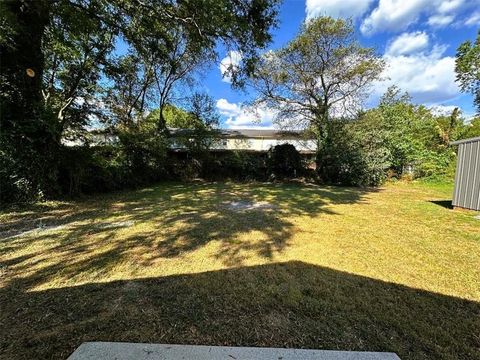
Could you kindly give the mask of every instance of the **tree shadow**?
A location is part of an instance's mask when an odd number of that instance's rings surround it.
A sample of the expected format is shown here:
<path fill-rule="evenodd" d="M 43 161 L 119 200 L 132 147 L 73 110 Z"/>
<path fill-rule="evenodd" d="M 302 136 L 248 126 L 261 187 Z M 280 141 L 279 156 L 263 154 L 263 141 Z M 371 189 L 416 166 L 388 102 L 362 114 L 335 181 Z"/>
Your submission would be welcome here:
<path fill-rule="evenodd" d="M 429 202 L 445 208 L 448 209 L 452 209 L 454 208 L 452 204 L 452 200 L 431 200 Z"/>
<path fill-rule="evenodd" d="M 172 183 L 136 191 L 91 198 L 81 202 L 62 204 L 53 208 L 45 207 L 15 214 L 8 220 L 10 227 L 7 236 L 0 237 L 0 256 L 15 253 L 29 246 L 39 250 L 3 261 L 3 265 L 9 272 L 8 278 L 22 277 L 25 272 L 33 273 L 29 283 L 32 288 L 52 280 L 70 280 L 77 275 L 113 272 L 116 265 L 141 256 L 142 266 L 155 266 L 157 260 L 176 258 L 203 248 L 212 243 L 220 245 L 214 256 L 228 266 L 240 266 L 251 253 L 270 261 L 289 246 L 295 230 L 294 217 L 314 217 L 319 215 L 340 216 L 332 207 L 341 204 L 352 204 L 366 202 L 367 193 L 378 190 L 294 184 L 227 184 L 223 183 L 185 184 Z M 42 219 L 48 229 L 32 233 L 12 235 L 13 224 L 21 223 L 23 214 L 27 214 L 29 224 Z M 227 205 L 231 202 L 240 200 L 274 204 L 271 208 L 247 211 L 234 211 Z M 20 226 L 22 232 L 32 229 Z M 49 229 L 50 225 L 58 228 Z"/>
<path fill-rule="evenodd" d="M 479 359 L 480 303 L 425 291 L 296 261 L 251 267 L 245 267 L 195 274 L 88 284 L 80 286 L 37 291 L 28 290 L 28 279 L 17 279 L 0 290 L 0 353 L 7 359 L 65 358 L 84 341 L 115 341 L 238 346 L 254 346 L 381 351 L 395 352 L 403 359 Z"/>

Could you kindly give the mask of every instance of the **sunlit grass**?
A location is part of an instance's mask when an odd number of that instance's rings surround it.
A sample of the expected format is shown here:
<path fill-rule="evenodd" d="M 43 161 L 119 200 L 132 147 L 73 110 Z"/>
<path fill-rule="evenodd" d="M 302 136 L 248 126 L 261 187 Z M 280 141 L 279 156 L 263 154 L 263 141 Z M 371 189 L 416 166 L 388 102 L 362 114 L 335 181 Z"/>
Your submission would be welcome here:
<path fill-rule="evenodd" d="M 81 201 L 43 203 L 27 209 L 5 211 L 0 214 L 0 285 L 4 290 L 3 305 L 14 311 L 15 305 L 10 293 L 14 289 L 19 297 L 38 292 L 46 294 L 48 289 L 64 289 L 80 285 L 109 283 L 116 280 L 131 280 L 183 274 L 198 274 L 206 272 L 279 263 L 292 264 L 300 263 L 376 281 L 380 284 L 394 283 L 412 289 L 480 303 L 480 222 L 472 211 L 454 211 L 445 206 L 451 197 L 452 185 L 424 184 L 391 184 L 379 190 L 288 184 L 186 184 L 170 183 L 135 191 L 87 198 Z M 315 274 L 311 278 L 291 279 L 288 274 L 282 275 L 281 283 L 287 284 L 284 300 L 293 312 L 306 310 L 305 295 L 292 284 L 305 281 L 308 286 L 316 286 Z M 282 290 L 249 273 L 238 272 L 238 283 L 254 288 L 263 307 L 272 294 Z M 338 348 L 372 349 L 381 347 L 409 354 L 404 348 L 387 345 L 390 340 L 379 341 L 373 329 L 369 340 L 361 344 L 356 341 L 339 343 Z M 228 205 L 231 201 L 269 202 L 273 208 L 257 210 L 234 211 Z M 297 346 L 316 347 L 328 346 L 328 341 L 291 338 Z M 250 315 L 246 309 L 245 317 L 256 317 L 255 300 L 243 298 L 241 293 L 235 293 L 239 306 L 254 306 Z M 195 343 L 203 339 L 208 343 L 215 343 L 203 335 L 196 338 L 173 338 L 172 341 Z M 213 290 L 220 285 L 201 278 L 202 287 Z M 249 345 L 278 345 L 274 338 L 269 342 L 263 339 Z M 437 355 L 450 345 L 443 343 L 421 354 L 417 352 L 415 358 L 439 346 Z M 145 341 L 161 341 L 155 337 L 142 339 L 142 331 L 133 338 Z M 341 303 L 342 299 L 333 297 L 332 301 Z M 278 274 L 263 275 L 275 279 Z M 332 314 L 340 318 L 349 314 Z M 346 333 L 334 335 L 343 339 Z M 100 297 L 95 304 L 106 300 Z"/>
<path fill-rule="evenodd" d="M 25 278 L 32 290 L 115 280 L 200 272 L 240 266 L 297 260 L 427 290 L 479 301 L 480 257 L 480 221 L 474 219 L 472 212 L 454 211 L 431 202 L 450 198 L 450 188 L 407 184 L 390 185 L 378 191 L 290 185 L 208 184 L 193 185 L 167 184 L 153 188 L 70 203 L 45 203 L 37 210 L 2 213 L 3 234 L 12 236 L 1 242 L 1 261 L 6 264 L 3 286 L 17 278 Z M 226 206 L 227 202 L 242 200 L 265 201 L 275 205 L 273 209 L 233 211 Z"/>

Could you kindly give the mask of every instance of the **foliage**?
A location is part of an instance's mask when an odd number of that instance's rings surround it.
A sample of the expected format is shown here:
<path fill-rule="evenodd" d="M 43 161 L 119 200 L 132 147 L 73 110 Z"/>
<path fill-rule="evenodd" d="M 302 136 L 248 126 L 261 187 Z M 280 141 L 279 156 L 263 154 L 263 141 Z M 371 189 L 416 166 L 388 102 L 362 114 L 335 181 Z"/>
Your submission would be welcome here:
<path fill-rule="evenodd" d="M 149 103 L 153 100 L 154 95 L 148 90 L 152 88 L 154 81 L 154 73 L 151 65 L 143 62 L 141 57 L 137 54 L 133 53 L 111 60 L 106 67 L 106 73 L 113 85 L 106 90 L 105 101 L 109 110 L 109 123 L 128 126 L 142 119 Z"/>
<path fill-rule="evenodd" d="M 51 178 L 55 176 L 56 169 L 50 165 L 50 160 L 55 159 L 54 129 L 51 112 L 43 108 L 41 91 L 43 72 L 43 57 L 41 53 L 42 39 L 42 30 L 48 21 L 44 6 L 50 3 L 33 1 L 28 5 L 18 2 L 0 2 L 0 22 L 2 37 L 0 43 L 1 64 L 0 72 L 0 164 L 5 165 L 0 171 L 0 202 L 33 199 L 52 190 Z"/>
<path fill-rule="evenodd" d="M 213 98 L 207 94 L 197 92 L 186 99 L 185 109 L 180 108 L 170 104 L 166 105 L 164 110 L 156 109 L 148 115 L 147 120 L 158 122 L 160 117 L 163 116 L 167 127 L 175 129 L 186 130 L 185 132 L 171 134 L 174 142 L 176 146 L 186 149 L 195 156 L 200 156 L 204 157 L 209 156 L 207 152 L 217 141 L 214 130 L 219 126 L 219 116 Z"/>
<path fill-rule="evenodd" d="M 473 44 L 469 41 L 462 43 L 457 50 L 455 69 L 457 75 L 455 80 L 460 84 L 461 91 L 471 93 L 474 97 L 474 102 L 477 108 L 477 111 L 480 112 L 480 29 Z"/>
<path fill-rule="evenodd" d="M 219 123 L 219 115 L 216 109 L 214 99 L 206 93 L 195 92 L 190 96 L 186 98 L 185 105 L 185 109 L 171 104 L 167 104 L 164 109 L 164 118 L 167 127 L 172 128 L 197 130 L 208 129 L 212 129 L 218 127 Z M 148 118 L 158 120 L 160 109 L 155 109 L 149 114 Z"/>
<path fill-rule="evenodd" d="M 242 60 L 231 75 L 234 87 L 243 87 L 247 80 L 260 94 L 254 105 L 271 107 L 277 110 L 277 122 L 284 127 L 302 127 L 316 135 L 318 146 L 317 166 L 324 180 L 360 185 L 381 184 L 386 167 L 399 175 L 412 167 L 417 177 L 451 174 L 455 156 L 448 144 L 453 140 L 480 135 L 479 118 L 466 125 L 457 109 L 448 116 L 436 116 L 425 107 L 412 104 L 408 96 L 391 87 L 377 107 L 354 119 L 371 83 L 379 77 L 384 65 L 371 48 L 363 48 L 355 41 L 353 22 L 325 17 L 310 20 L 303 25 L 298 36 L 282 49 L 259 57 L 258 53 L 271 39 L 270 29 L 276 25 L 278 0 L 206 0 L 173 2 L 168 0 L 63 0 L 53 1 L 11 0 L 0 2 L 0 51 L 2 58 L 0 75 L 0 201 L 19 202 L 66 194 L 124 188 L 177 175 L 179 166 L 188 177 L 195 175 L 212 178 L 215 172 L 226 177 L 264 179 L 266 172 L 266 159 L 259 156 L 235 153 L 215 157 L 209 151 L 217 140 L 214 135 L 220 121 L 214 101 L 208 95 L 194 92 L 196 77 L 209 63 L 219 58 L 218 44 L 241 53 Z M 457 77 L 463 91 L 475 93 L 478 104 L 479 35 L 475 43 L 466 42 L 458 48 L 456 65 Z M 120 140 L 112 146 L 92 147 L 86 142 L 80 147 L 71 148 L 64 145 L 67 140 L 77 141 L 86 138 L 91 128 L 106 128 Z M 175 138 L 188 152 L 186 160 L 170 161 L 168 127 L 190 129 L 189 135 Z M 282 153 L 285 147 L 272 150 L 271 157 L 276 172 L 289 174 L 297 168 L 297 155 Z"/>
<path fill-rule="evenodd" d="M 165 134 L 158 131 L 157 124 L 154 120 L 149 121 L 145 120 L 139 123 L 117 126 L 111 136 L 118 140 L 110 144 L 71 146 L 63 146 L 60 152 L 61 156 L 59 164 L 59 176 L 58 181 L 60 188 L 60 193 L 64 195 L 77 195 L 83 193 L 102 192 L 136 187 L 164 179 L 169 177 L 167 162 L 167 150 L 168 142 Z"/>
<path fill-rule="evenodd" d="M 219 153 L 215 153 L 204 163 L 203 168 L 202 177 L 211 180 L 223 180 L 227 179 L 241 181 L 253 181 L 251 180 L 263 181 L 267 179 L 267 167 L 265 154 L 261 153 L 251 153 L 240 151 L 231 151 L 233 152 Z"/>
<path fill-rule="evenodd" d="M 67 133 L 71 136 L 81 131 L 90 124 L 89 118 L 99 115 L 98 95 L 101 90 L 101 78 L 105 75 L 104 68 L 109 61 L 108 57 L 114 48 L 114 40 L 119 31 L 104 23 L 100 18 L 109 16 L 107 7 L 92 3 L 86 4 L 87 10 L 97 12 L 97 17 L 88 16 L 83 10 L 63 2 L 53 3 L 49 13 L 49 22 L 44 30 L 42 45 L 42 52 L 45 60 L 42 90 L 43 106 L 50 109 L 55 115 L 54 127 L 56 143 L 61 143 L 62 138 Z"/>
<path fill-rule="evenodd" d="M 364 98 L 371 83 L 378 78 L 383 68 L 383 61 L 375 55 L 373 49 L 361 47 L 355 39 L 353 22 L 329 17 L 320 17 L 308 21 L 302 27 L 299 34 L 284 48 L 264 55 L 251 78 L 251 84 L 260 94 L 254 103 L 258 106 L 268 106 L 278 111 L 276 120 L 280 125 L 313 130 L 317 138 L 320 150 L 328 136 L 328 123 L 334 114 L 337 117 L 354 113 Z"/>
<path fill-rule="evenodd" d="M 265 156 L 262 154 L 249 153 L 240 151 L 235 151 L 225 155 L 219 165 L 220 174 L 224 173 L 226 178 L 241 180 L 255 180 L 264 181 L 267 177 L 267 165 Z"/>
<path fill-rule="evenodd" d="M 480 117 L 477 117 L 473 119 L 465 126 L 464 131 L 461 135 L 461 138 L 467 138 L 480 137 Z"/>
<path fill-rule="evenodd" d="M 293 145 L 289 144 L 280 144 L 282 145 L 277 145 L 271 148 L 268 153 L 268 163 L 269 171 L 276 177 L 284 178 L 282 177 L 291 178 L 296 177 L 300 175 L 303 168 L 302 163 L 301 155 Z"/>
<path fill-rule="evenodd" d="M 156 123 L 142 122 L 138 125 L 119 129 L 118 134 L 120 142 L 119 146 L 122 158 L 129 177 L 138 185 L 143 183 L 147 183 L 153 180 L 158 180 L 165 176 L 166 172 L 165 168 L 166 164 L 168 142 L 164 134 L 158 131 Z"/>
<path fill-rule="evenodd" d="M 392 85 L 387 91 L 380 100 L 379 108 L 372 110 L 379 119 L 379 126 L 385 130 L 385 142 L 390 154 L 389 160 L 394 171 L 400 174 L 408 167 L 414 163 L 418 154 L 421 150 L 421 146 L 424 126 L 431 121 L 431 113 L 423 107 L 412 104 L 409 95 L 405 93 L 401 94 L 401 90 Z"/>
<path fill-rule="evenodd" d="M 456 107 L 450 115 L 434 115 L 431 110 L 423 106 L 413 104 L 409 96 L 395 87 L 390 87 L 381 99 L 379 106 L 363 113 L 355 120 L 331 122 L 329 138 L 325 143 L 323 151 L 318 154 L 317 162 L 319 175 L 324 181 L 354 185 L 380 185 L 386 177 L 403 177 L 422 178 L 431 177 L 449 178 L 453 177 L 455 166 L 455 151 L 449 144 L 453 141 L 474 135 L 476 128 L 476 120 L 467 125 Z"/>
<path fill-rule="evenodd" d="M 241 79 L 253 66 L 259 48 L 263 48 L 271 39 L 270 30 L 276 24 L 277 0 L 207 0 L 178 2 L 150 0 L 88 0 L 84 1 L 68 0 L 51 1 L 11 0 L 0 3 L 0 51 L 2 55 L 0 78 L 1 109 L 0 161 L 8 166 L 9 172 L 1 175 L 2 189 L 13 189 L 17 180 L 31 193 L 56 194 L 59 189 L 59 167 L 64 156 L 62 142 L 67 137 L 71 139 L 81 137 L 89 126 L 105 122 L 111 125 L 134 126 L 130 131 L 135 134 L 146 110 L 157 107 L 161 109 L 157 126 L 161 129 L 165 127 L 162 116 L 162 107 L 171 100 L 171 95 L 177 85 L 190 79 L 193 72 L 203 64 L 217 58 L 217 43 L 223 43 L 226 47 L 242 52 L 243 60 L 234 79 L 235 85 L 241 85 Z M 119 44 L 123 48 L 122 55 L 113 51 Z M 6 191 L 0 190 L 0 199 L 7 199 Z"/>
<path fill-rule="evenodd" d="M 354 122 L 344 121 L 336 121 L 331 123 L 329 130 L 330 135 L 324 145 L 323 151 L 317 154 L 317 162 L 318 166 L 317 171 L 320 177 L 324 182 L 358 186 L 378 186 L 384 182 L 386 175 L 386 170 L 390 167 L 389 156 L 389 152 L 385 145 L 386 133 L 378 124 L 379 120 L 373 113 L 369 116 L 365 116 L 359 120 Z"/>
<path fill-rule="evenodd" d="M 381 145 L 387 155 L 386 162 L 392 176 L 401 176 L 410 175 L 414 177 L 452 176 L 455 162 L 455 151 L 449 144 L 453 141 L 467 137 L 475 133 L 475 122 L 471 125 L 466 124 L 458 108 L 454 109 L 450 115 L 434 115 L 432 111 L 423 106 L 413 104 L 408 94 L 402 93 L 397 87 L 390 87 L 381 99 L 378 107 L 367 111 L 360 116 L 360 121 L 354 123 L 361 124 L 366 121 L 375 124 L 370 128 L 381 132 L 381 136 L 376 135 L 376 139 L 381 139 Z"/>

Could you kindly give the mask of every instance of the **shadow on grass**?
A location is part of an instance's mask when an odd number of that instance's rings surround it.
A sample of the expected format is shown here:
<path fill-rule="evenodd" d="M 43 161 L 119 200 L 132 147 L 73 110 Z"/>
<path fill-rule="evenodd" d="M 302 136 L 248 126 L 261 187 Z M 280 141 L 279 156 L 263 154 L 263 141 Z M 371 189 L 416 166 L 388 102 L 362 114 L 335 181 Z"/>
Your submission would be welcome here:
<path fill-rule="evenodd" d="M 115 341 L 190 344 L 283 347 L 383 351 L 394 351 L 403 359 L 479 359 L 480 304 L 474 302 L 406 287 L 313 265 L 295 261 L 261 266 L 247 267 L 189 275 L 119 281 L 40 291 L 27 291 L 23 283 L 15 281 L 0 291 L 0 352 L 4 358 L 13 359 L 53 358 L 64 359 L 84 341 Z"/>
<path fill-rule="evenodd" d="M 91 198 L 83 202 L 65 203 L 52 207 L 45 206 L 11 215 L 4 224 L 3 241 L 0 234 L 0 256 L 18 251 L 28 246 L 38 247 L 39 251 L 17 257 L 11 257 L 2 263 L 9 268 L 11 278 L 23 275 L 26 270 L 36 273 L 27 281 L 30 287 L 56 279 L 70 279 L 82 273 L 107 272 L 123 261 L 129 261 L 136 255 L 142 256 L 142 266 L 151 266 L 157 260 L 163 258 L 174 258 L 201 248 L 214 241 L 221 245 L 214 256 L 228 266 L 241 265 L 244 260 L 245 252 L 269 259 L 288 248 L 294 229 L 292 217 L 299 216 L 313 217 L 322 214 L 334 216 L 341 215 L 331 210 L 330 205 L 362 203 L 371 190 L 351 188 L 309 186 L 293 184 L 183 184 L 173 183 L 136 191 Z M 267 202 L 275 206 L 267 209 L 247 211 L 234 211 L 227 205 L 238 200 L 256 202 Z M 129 224 L 140 225 L 127 233 L 118 234 Z M 47 226 L 46 230 L 33 227 L 40 221 Z M 38 265 L 41 270 L 35 271 L 33 265 Z M 256 234 L 250 238 L 244 234 Z M 52 231 L 48 230 L 52 226 L 57 228 Z"/>
<path fill-rule="evenodd" d="M 452 200 L 431 200 L 430 202 L 439 206 L 443 207 L 447 209 L 453 209 Z"/>

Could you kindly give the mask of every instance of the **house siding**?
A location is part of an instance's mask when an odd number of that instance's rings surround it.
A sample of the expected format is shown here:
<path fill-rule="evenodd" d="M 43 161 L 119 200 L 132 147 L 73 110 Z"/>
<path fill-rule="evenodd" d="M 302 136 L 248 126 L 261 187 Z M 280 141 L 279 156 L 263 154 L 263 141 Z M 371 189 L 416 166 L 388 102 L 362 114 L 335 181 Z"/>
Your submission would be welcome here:
<path fill-rule="evenodd" d="M 308 153 L 314 153 L 316 149 L 316 140 L 281 139 L 273 139 L 251 138 L 249 139 L 222 139 L 212 146 L 212 149 L 219 150 L 241 150 L 265 152 L 278 145 L 285 144 L 292 144 L 299 152 Z"/>

